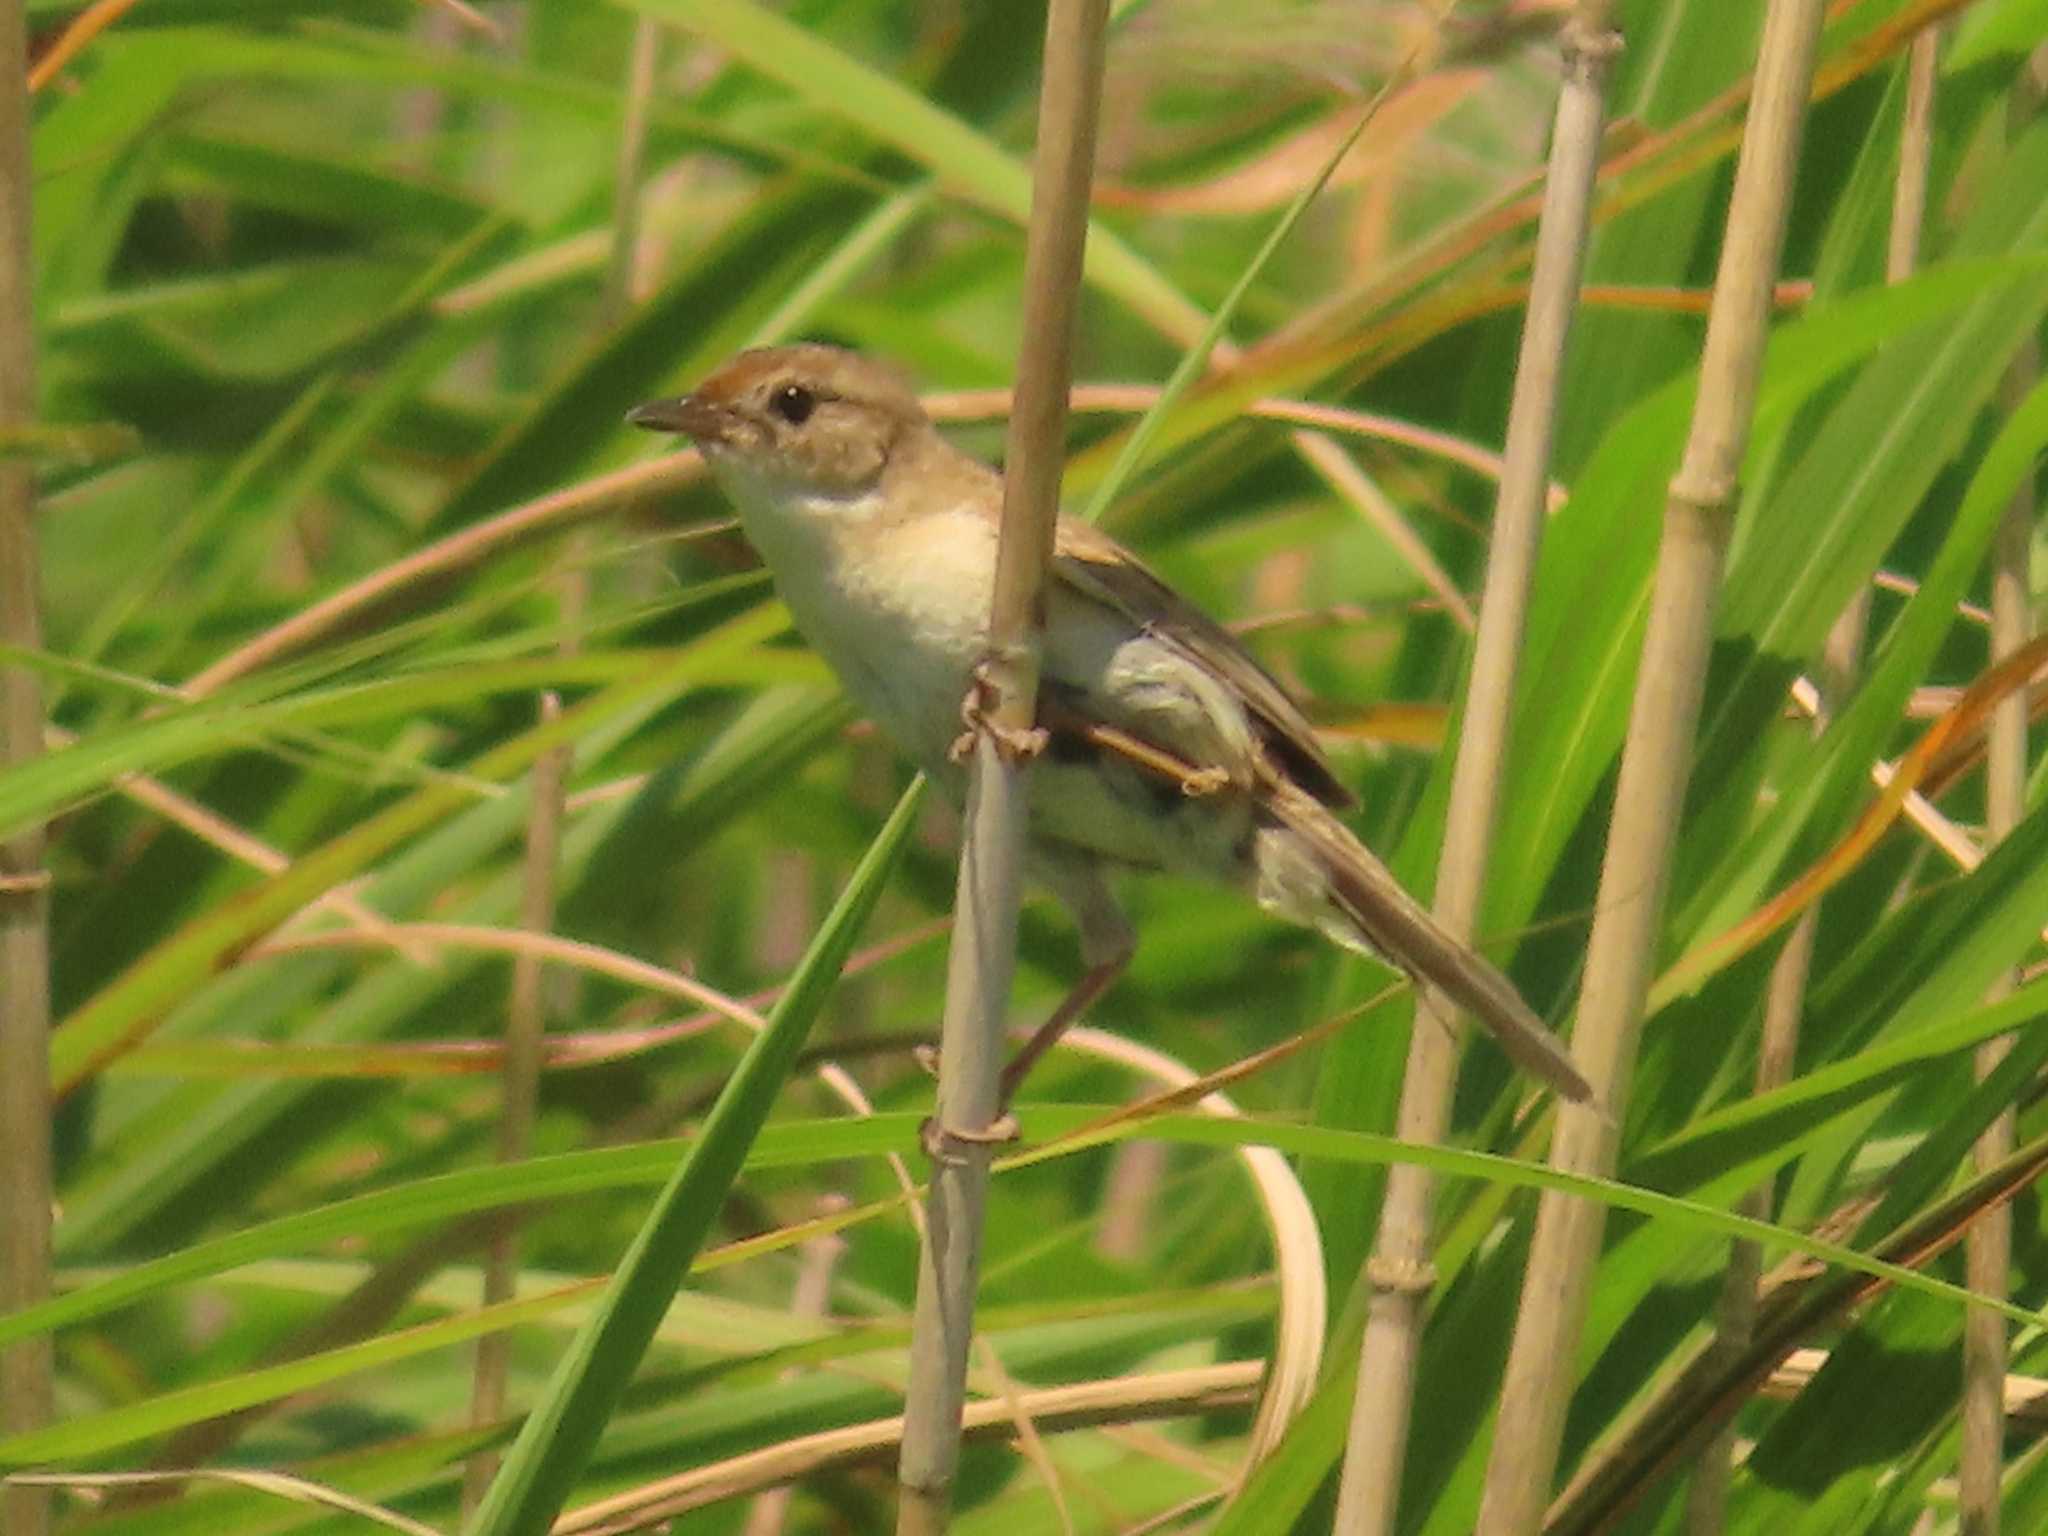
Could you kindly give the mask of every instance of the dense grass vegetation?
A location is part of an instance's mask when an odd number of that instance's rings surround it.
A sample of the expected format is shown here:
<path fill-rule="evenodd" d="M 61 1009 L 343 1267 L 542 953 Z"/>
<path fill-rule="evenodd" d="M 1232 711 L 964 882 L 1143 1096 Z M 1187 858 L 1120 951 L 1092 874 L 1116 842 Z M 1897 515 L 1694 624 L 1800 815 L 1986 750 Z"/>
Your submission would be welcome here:
<path fill-rule="evenodd" d="M 49 1429 L 0 1439 L 0 1468 L 86 1474 L 200 1465 L 285 1471 L 380 1508 L 338 1512 L 296 1488 L 87 1486 L 57 1496 L 58 1529 L 106 1536 L 458 1526 L 466 1461 L 510 1440 L 786 981 L 811 1042 L 569 1499 L 570 1507 L 898 1413 L 917 1238 L 904 1196 L 931 1084 L 911 1055 L 940 1016 L 953 817 L 934 803 L 900 849 L 873 847 L 910 777 L 796 640 L 714 490 L 621 418 L 748 344 L 810 335 L 895 357 L 972 447 L 994 456 L 1014 354 L 1041 15 L 1032 4 L 520 0 L 482 20 L 406 0 L 150 0 L 88 36 L 77 5 L 31 0 L 37 360 L 40 510 L 44 615 L 49 754 L 0 773 L 0 834 L 51 825 L 56 1300 L 0 1319 L 0 1340 L 55 1339 L 58 1413 Z M 1981 605 L 1996 528 L 2048 438 L 2048 397 L 2028 370 L 2048 291 L 2048 125 L 2012 103 L 2048 21 L 2038 0 L 1843 0 L 1828 24 L 1640 1063 L 1628 1111 L 1566 1441 L 1566 1477 L 1602 1470 L 1643 1532 L 1681 1529 L 1686 1479 L 1650 1453 L 1725 1402 L 1745 1446 L 1724 1529 L 1872 1533 L 1954 1528 L 1961 1264 L 1944 1239 L 2015 1185 L 2014 1311 L 2048 1300 L 2038 1028 L 1978 1087 L 1973 1048 L 2034 1020 L 2043 984 L 1985 1000 L 2037 947 L 2048 896 L 2048 818 L 2036 773 L 2018 826 L 1985 858 L 1982 717 L 2033 665 L 1993 677 Z M 1366 808 L 1355 825 L 1418 891 L 1432 882 L 1556 81 L 1546 6 L 1134 1 L 1115 10 L 1067 500 L 1086 505 L 1151 396 L 1169 374 L 1373 90 L 1405 71 L 1330 186 L 1251 285 L 1207 376 L 1173 412 L 1103 519 L 1307 697 Z M 1389 1143 L 1412 1007 L 1388 976 L 1219 892 L 1152 881 L 1129 892 L 1144 942 L 1086 1038 L 1031 1079 L 1022 1155 L 995 1178 L 973 1388 L 997 1407 L 962 1471 L 962 1531 L 1117 1531 L 1169 1510 L 1237 1532 L 1326 1528 L 1384 1166 L 1421 1156 L 1446 1179 L 1402 1529 L 1442 1536 L 1472 1528 L 1551 1114 L 1483 1043 L 1468 1052 L 1448 1151 Z M 1574 1010 L 1665 495 L 1684 437 L 1762 3 L 1628 0 L 1586 298 L 1571 358 L 1484 945 L 1561 1027 Z M 1911 42 L 1923 22 L 1960 12 L 1943 45 L 1920 272 L 1885 278 Z M 1741 1210 L 1773 1222 L 1765 1263 L 1822 1254 L 1780 1276 L 1751 1375 L 1697 1367 Z M 1826 890 L 1791 1081 L 1751 1097 L 1766 981 L 1789 924 Z M 886 1530 L 888 1426 L 865 1449 L 804 1474 L 787 1530 Z M 1176 1112 L 1064 1143 L 1103 1112 L 1341 1017 L 1347 1022 L 1229 1086 L 1245 1120 Z M 1846 604 L 1875 585 L 1865 662 L 1818 732 L 1790 703 Z M 1017 1015 L 1035 1019 L 1076 970 L 1065 922 L 1038 903 L 1026 910 Z M 2048 1521 L 2048 1460 L 2024 1425 L 2007 1442 L 2007 1530 Z M 508 1015 L 546 1022 L 532 1123 L 500 1086 Z M 739 1531 L 764 1476 L 740 1470 L 677 1528 Z M 1970 1143 L 2016 1105 L 2021 1173 L 1978 1181 Z M 503 1405 L 471 1420 L 476 1339 L 509 1340 Z M 494 1216 L 521 1208 L 509 1285 L 480 1300 Z M 1755 1389 L 1794 1344 L 1827 1351 L 1798 1397 Z M 1042 1445 L 1002 1439 L 1006 1394 L 1038 1393 Z M 2017 1327 L 2012 1371 L 2048 1376 L 2039 1328 Z"/>

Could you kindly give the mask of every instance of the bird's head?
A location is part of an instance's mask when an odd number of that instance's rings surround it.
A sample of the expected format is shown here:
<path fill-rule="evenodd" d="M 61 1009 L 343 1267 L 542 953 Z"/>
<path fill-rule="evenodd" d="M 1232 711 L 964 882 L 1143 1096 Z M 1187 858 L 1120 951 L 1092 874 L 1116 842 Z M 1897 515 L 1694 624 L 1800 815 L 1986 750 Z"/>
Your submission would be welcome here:
<path fill-rule="evenodd" d="M 689 394 L 638 406 L 626 419 L 635 425 L 690 436 L 722 479 L 782 498 L 860 499 L 877 489 L 899 449 L 921 445 L 934 434 L 928 418 L 907 383 L 889 367 L 849 351 L 817 343 L 745 351 L 728 361 Z"/>

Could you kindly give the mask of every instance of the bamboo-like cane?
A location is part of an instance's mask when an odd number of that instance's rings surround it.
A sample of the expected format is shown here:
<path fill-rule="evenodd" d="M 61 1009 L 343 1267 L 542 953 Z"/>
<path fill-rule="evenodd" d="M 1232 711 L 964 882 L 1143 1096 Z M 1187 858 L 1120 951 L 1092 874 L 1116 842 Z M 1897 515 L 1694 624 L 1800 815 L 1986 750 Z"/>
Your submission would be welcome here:
<path fill-rule="evenodd" d="M 1734 513 L 1825 3 L 1821 0 L 1773 0 L 1766 19 L 1749 122 L 1743 140 L 1704 346 L 1698 399 L 1682 464 L 1670 487 L 1651 606 L 1598 897 L 1574 1042 L 1576 1056 L 1613 1120 L 1574 1105 L 1561 1107 L 1550 1159 L 1558 1168 L 1604 1176 L 1612 1171 L 1618 1122 L 1624 1113 L 1704 688 L 1715 604 Z M 1541 1201 L 1501 1397 L 1478 1524 L 1480 1536 L 1525 1536 L 1541 1522 L 1556 1465 L 1605 1214 L 1598 1202 L 1548 1194 Z"/>
<path fill-rule="evenodd" d="M 1606 80 L 1618 45 L 1611 0 L 1583 0 L 1562 32 L 1564 72 L 1515 385 L 1466 709 L 1449 797 L 1435 904 L 1436 917 L 1455 935 L 1468 939 L 1475 930 L 1498 816 L 1499 794 L 1530 592 L 1546 513 L 1549 469 L 1570 331 L 1576 310 L 1604 126 Z M 1434 1280 L 1430 1262 L 1434 1178 L 1421 1165 L 1399 1164 L 1390 1169 L 1376 1247 L 1365 1269 L 1371 1293 L 1334 1529 L 1349 1536 L 1394 1530 L 1427 1297 Z M 1458 1060 L 1458 1011 L 1433 987 L 1419 1000 L 1396 1126 L 1403 1141 L 1440 1143 L 1447 1129 Z"/>
<path fill-rule="evenodd" d="M 1044 579 L 1051 556 L 1064 450 L 1074 320 L 1085 238 L 1105 40 L 1108 0 L 1051 0 L 1047 24 L 1015 403 L 1007 439 L 1002 517 L 985 681 L 970 773 L 931 1146 L 936 1155 L 920 1262 L 900 1469 L 899 1536 L 930 1536 L 946 1529 L 959 1450 L 985 1198 L 1015 944 L 1026 814 L 1027 755 L 1015 749 L 1034 727 Z"/>
<path fill-rule="evenodd" d="M 1959 1490 L 1960 1529 L 1968 1536 L 1997 1536 L 2001 1523 L 2006 1422 L 2003 1389 L 2008 1357 L 2006 1321 L 1987 1309 L 1972 1308 L 1964 1317 Z M 2031 479 L 2016 491 L 1997 532 L 1992 554 L 1991 651 L 1994 663 L 2026 643 L 2031 633 L 2030 550 L 2036 510 Z M 2025 815 L 2029 695 L 2022 687 L 2000 703 L 1991 720 L 1986 749 L 1987 849 L 2009 834 Z M 1981 1216 L 1966 1235 L 1965 1278 L 1971 1290 L 2003 1300 L 2009 1292 L 2012 1251 L 2012 1212 L 2002 1204 Z M 2008 1106 L 1985 1130 L 1973 1151 L 1978 1170 L 1994 1167 L 2012 1154 L 2016 1137 L 2016 1111 Z M 2036 50 L 2018 85 L 2011 108 L 2016 127 L 2039 107 L 2048 48 Z M 2012 362 L 2002 394 L 2009 407 L 2024 399 L 2040 371 L 2039 348 L 2031 344 Z M 2011 1047 L 2010 1036 L 1980 1045 L 1975 1064 L 1979 1081 L 1992 1073 Z M 2011 991 L 2014 980 L 2009 974 L 1991 988 L 1993 1002 Z"/>
<path fill-rule="evenodd" d="M 1934 125 L 1933 107 L 1939 55 L 1939 28 L 1929 27 L 1915 41 L 1910 56 L 1886 263 L 1887 281 L 1900 282 L 1916 270 L 1925 217 Z M 1795 1064 L 1808 979 L 1818 931 L 1818 906 L 1803 914 L 1774 963 L 1767 987 L 1754 1085 L 1760 1095 L 1789 1082 Z M 1736 1241 L 1731 1246 L 1716 1315 L 1717 1348 L 1731 1361 L 1747 1351 L 1754 1331 L 1762 1269 L 1762 1251 L 1755 1243 Z M 1828 633 L 1821 673 L 1825 689 L 1814 719 L 1814 730 L 1824 729 L 1829 712 L 1853 684 L 1868 626 L 1869 587 L 1852 599 Z M 1694 1536 L 1717 1536 L 1725 1527 L 1726 1500 L 1735 1449 L 1733 1426 L 1722 1430 L 1701 1454 L 1687 1493 L 1687 1527 Z M 1743 1197 L 1743 1213 L 1767 1220 L 1771 1214 L 1769 1189 L 1762 1186 Z"/>
<path fill-rule="evenodd" d="M 2005 1431 L 2004 1382 L 2007 1366 L 2007 1323 L 1989 1309 L 1973 1308 L 1965 1315 L 1960 1459 L 1959 1464 L 1961 1530 L 1968 1536 L 1997 1536 L 2001 1523 Z M 2030 480 L 2016 491 L 1997 532 L 1992 555 L 1992 661 L 2008 656 L 2031 638 L 2030 550 L 2036 509 Z M 1998 704 L 1989 728 L 1986 754 L 1987 850 L 2008 835 L 2025 815 L 2030 698 L 2024 686 Z M 2012 1223 L 2010 1206 L 2000 1205 L 1978 1218 L 1966 1236 L 1966 1282 L 1972 1291 L 2003 1300 L 2011 1287 Z M 1986 1128 L 1974 1148 L 1975 1165 L 1980 1171 L 1994 1167 L 2013 1154 L 2016 1138 L 2016 1110 L 2009 1105 Z M 2010 367 L 2005 394 L 2011 404 L 2025 397 L 2039 371 L 2038 350 L 2029 346 Z M 1974 1069 L 1980 1081 L 1992 1074 L 2011 1047 L 2011 1036 L 2001 1036 L 1978 1047 Z M 2012 992 L 2015 977 L 2008 973 L 1991 988 L 1986 1001 L 1996 1001 Z"/>
<path fill-rule="evenodd" d="M 43 832 L 36 827 L 0 845 L 0 1313 L 31 1305 L 49 1293 L 51 1255 L 51 1098 L 49 1080 L 48 894 Z M 23 5 L 9 4 L 0 20 L 0 74 L 7 98 L 0 110 L 0 427 L 15 429 L 32 425 L 36 410 L 32 309 L 33 275 L 29 246 L 31 170 L 28 131 L 26 19 Z M 34 653 L 42 646 L 32 461 L 19 456 L 0 459 L 0 642 Z M 45 1334 L 0 1351 L 0 1433 L 19 1433 L 42 1427 L 52 1415 L 52 1355 Z M 42 751 L 44 724 L 38 675 L 27 666 L 0 664 L 0 766 L 26 761 Z M 49 1528 L 49 1495 L 45 1489 L 10 1486 L 0 1490 L 0 1528 L 14 1536 L 42 1536 Z"/>

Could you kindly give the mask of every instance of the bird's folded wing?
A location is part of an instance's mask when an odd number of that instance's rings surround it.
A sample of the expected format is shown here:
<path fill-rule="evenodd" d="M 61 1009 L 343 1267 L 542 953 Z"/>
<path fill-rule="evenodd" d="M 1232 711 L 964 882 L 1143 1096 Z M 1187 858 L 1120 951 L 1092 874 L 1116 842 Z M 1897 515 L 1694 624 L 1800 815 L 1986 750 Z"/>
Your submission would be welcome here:
<path fill-rule="evenodd" d="M 1311 724 L 1290 697 L 1226 630 L 1174 591 L 1128 551 L 1094 526 L 1062 518 L 1057 526 L 1052 577 L 1074 593 L 1118 612 L 1132 625 L 1173 646 L 1215 676 L 1241 700 L 1267 748 L 1297 785 L 1335 810 L 1349 808 L 1356 800 L 1335 775 L 1315 738 Z"/>

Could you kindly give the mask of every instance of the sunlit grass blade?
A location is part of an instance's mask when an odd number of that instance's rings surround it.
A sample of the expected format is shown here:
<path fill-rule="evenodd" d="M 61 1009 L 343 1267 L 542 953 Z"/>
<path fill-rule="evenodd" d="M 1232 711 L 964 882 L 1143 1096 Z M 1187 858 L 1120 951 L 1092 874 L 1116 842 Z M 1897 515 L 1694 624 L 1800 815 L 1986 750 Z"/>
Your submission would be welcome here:
<path fill-rule="evenodd" d="M 468 1526 L 471 1536 L 539 1536 L 558 1515 L 724 1199 L 816 1015 L 867 919 L 913 827 L 925 793 L 922 779 L 902 797 L 817 934 L 780 1002 L 723 1089 L 707 1121 L 624 1257 L 599 1307 L 571 1345 Z"/>
<path fill-rule="evenodd" d="M 464 792 L 433 785 L 417 791 L 273 877 L 235 903 L 207 911 L 201 919 L 150 952 L 58 1025 L 52 1037 L 51 1070 L 60 1093 L 73 1087 L 211 973 L 219 963 L 333 884 L 353 877 L 411 837 L 427 829 L 460 805 Z M 468 770 L 486 779 L 510 779 L 556 741 L 572 740 L 594 722 L 685 686 L 706 659 L 730 648 L 744 649 L 780 628 L 780 617 L 772 613 L 751 613 L 632 681 L 618 683 L 550 722 L 485 753 Z"/>

